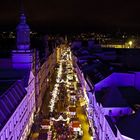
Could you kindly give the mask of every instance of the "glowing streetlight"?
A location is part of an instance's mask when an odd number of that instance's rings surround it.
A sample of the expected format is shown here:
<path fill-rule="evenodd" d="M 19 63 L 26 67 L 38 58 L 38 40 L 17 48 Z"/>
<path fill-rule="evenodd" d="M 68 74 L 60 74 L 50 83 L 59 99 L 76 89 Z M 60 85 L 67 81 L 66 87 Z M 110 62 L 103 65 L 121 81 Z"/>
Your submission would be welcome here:
<path fill-rule="evenodd" d="M 128 42 L 128 43 L 130 47 L 132 46 L 133 42 L 131 41 Z"/>

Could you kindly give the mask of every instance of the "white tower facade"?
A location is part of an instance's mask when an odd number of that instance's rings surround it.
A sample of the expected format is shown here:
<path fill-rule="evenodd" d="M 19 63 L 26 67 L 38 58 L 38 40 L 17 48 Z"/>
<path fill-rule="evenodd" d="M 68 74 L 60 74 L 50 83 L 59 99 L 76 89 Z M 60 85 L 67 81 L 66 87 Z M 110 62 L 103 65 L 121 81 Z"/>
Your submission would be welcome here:
<path fill-rule="evenodd" d="M 17 41 L 16 39 L 17 46 L 17 49 L 20 50 L 26 50 L 30 49 L 30 29 L 26 22 L 26 18 L 23 11 L 22 13 L 21 11 L 20 18 L 20 22 L 17 27 L 16 29 L 17 35 L 17 39 L 16 37 Z"/>
<path fill-rule="evenodd" d="M 26 22 L 26 17 L 24 13 L 24 11 L 22 7 L 24 6 L 21 3 L 20 16 L 20 22 L 17 26 L 16 30 L 17 34 L 16 39 L 16 43 L 17 49 L 12 51 L 12 64 L 13 68 L 18 68 L 18 69 L 22 68 L 23 69 L 28 68 L 32 68 L 33 64 L 33 50 L 30 50 L 30 29 Z"/>

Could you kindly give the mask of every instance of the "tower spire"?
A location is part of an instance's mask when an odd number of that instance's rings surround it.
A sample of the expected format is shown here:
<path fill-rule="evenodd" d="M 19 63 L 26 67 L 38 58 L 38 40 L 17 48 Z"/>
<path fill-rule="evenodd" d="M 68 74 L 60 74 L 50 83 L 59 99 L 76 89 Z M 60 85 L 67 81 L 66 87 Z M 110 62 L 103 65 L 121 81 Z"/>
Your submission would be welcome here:
<path fill-rule="evenodd" d="M 20 13 L 24 13 L 24 11 L 23 0 L 19 0 L 20 4 Z"/>
<path fill-rule="evenodd" d="M 33 50 L 30 49 L 30 29 L 27 23 L 26 22 L 26 17 L 24 13 L 23 2 L 23 0 L 18 0 L 19 2 L 19 6 L 20 20 L 18 25 L 17 26 L 16 30 L 17 34 L 16 39 L 17 50 L 13 50 L 12 53 L 12 62 L 13 68 L 19 69 L 32 68 L 33 66 Z"/>
<path fill-rule="evenodd" d="M 19 0 L 20 4 L 20 12 L 19 10 L 20 16 L 20 22 L 17 27 L 17 48 L 20 50 L 26 50 L 30 48 L 30 29 L 28 25 L 26 23 L 26 17 L 24 13 L 24 11 L 23 0 Z"/>
<path fill-rule="evenodd" d="M 26 23 L 26 17 L 24 11 L 23 0 L 19 0 L 20 2 L 20 13 L 19 11 L 20 15 L 20 23 Z"/>

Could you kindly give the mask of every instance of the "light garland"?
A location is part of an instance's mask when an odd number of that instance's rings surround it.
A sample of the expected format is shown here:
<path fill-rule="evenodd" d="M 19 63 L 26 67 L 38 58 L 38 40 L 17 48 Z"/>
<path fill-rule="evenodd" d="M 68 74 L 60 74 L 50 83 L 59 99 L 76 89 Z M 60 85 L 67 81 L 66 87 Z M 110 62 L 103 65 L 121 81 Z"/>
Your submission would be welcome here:
<path fill-rule="evenodd" d="M 63 53 L 59 62 L 60 62 L 60 63 L 57 74 L 56 79 L 56 83 L 52 92 L 51 91 L 52 95 L 52 99 L 51 97 L 49 108 L 50 106 L 50 112 L 53 112 L 56 100 L 57 101 L 58 100 L 57 97 L 59 94 L 59 84 L 63 82 L 66 83 L 66 86 L 69 86 L 70 83 L 68 81 L 68 77 L 66 81 L 65 82 L 62 78 L 62 63 L 66 61 L 63 59 L 65 55 L 67 59 L 65 59 L 69 62 L 69 66 L 72 67 L 72 62 L 70 58 L 72 58 L 68 55 L 67 54 L 68 51 L 69 53 L 70 49 L 67 49 L 67 52 Z"/>

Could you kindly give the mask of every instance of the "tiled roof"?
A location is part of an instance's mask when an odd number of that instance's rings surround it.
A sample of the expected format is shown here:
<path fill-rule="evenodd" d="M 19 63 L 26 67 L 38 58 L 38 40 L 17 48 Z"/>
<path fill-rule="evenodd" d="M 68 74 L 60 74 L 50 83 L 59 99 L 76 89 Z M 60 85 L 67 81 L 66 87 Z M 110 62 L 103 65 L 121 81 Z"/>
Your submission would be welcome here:
<path fill-rule="evenodd" d="M 0 69 L 0 79 L 3 80 L 11 80 L 9 81 L 14 80 L 23 80 L 25 88 L 28 84 L 29 77 L 30 73 L 30 70 L 28 69 Z"/>
<path fill-rule="evenodd" d="M 0 81 L 0 96 L 2 96 L 5 91 L 16 81 L 14 80 L 9 80 L 11 81 L 7 81 L 3 82 L 5 81 Z"/>
<path fill-rule="evenodd" d="M 106 87 L 108 88 L 103 88 L 101 91 L 95 92 L 95 95 L 98 102 L 101 102 L 104 107 L 121 107 L 128 106 L 127 102 L 126 101 L 122 96 L 118 89 L 119 88 L 113 87 Z"/>
<path fill-rule="evenodd" d="M 135 87 L 129 86 L 127 86 L 123 87 L 125 86 L 121 87 L 123 86 L 119 87 L 118 88 L 120 92 L 123 97 L 124 98 L 125 98 L 127 102 L 131 105 L 138 104 L 140 104 L 140 91 L 138 91 Z"/>
<path fill-rule="evenodd" d="M 1 130 L 9 119 L 16 109 L 17 107 L 21 102 L 26 94 L 26 91 L 23 85 L 23 82 L 20 80 L 17 81 L 12 83 L 11 81 L 10 85 L 11 84 L 10 86 L 9 84 L 9 80 L 8 82 L 6 81 L 0 82 L 0 86 L 3 82 L 3 85 L 6 85 L 6 83 L 9 85 L 6 87 L 7 89 L 6 91 L 6 89 L 3 91 L 5 91 L 2 95 L 1 93 L 0 100 L 0 130 Z M 8 87 L 9 86 L 9 88 L 7 88 Z M 0 88 L 1 90 L 1 86 Z"/>
<path fill-rule="evenodd" d="M 128 106 L 127 102 L 126 101 L 122 96 L 118 89 L 119 88 L 114 87 L 110 87 L 105 91 L 106 93 L 102 98 L 102 105 L 105 107 L 124 107 Z"/>
<path fill-rule="evenodd" d="M 109 69 L 109 68 L 108 66 L 104 64 L 100 61 L 97 60 L 97 61 L 92 62 L 94 63 L 83 65 L 81 69 L 82 69 L 83 72 L 86 76 L 87 77 L 90 79 L 91 83 L 95 84 L 102 80 L 112 73 Z"/>

